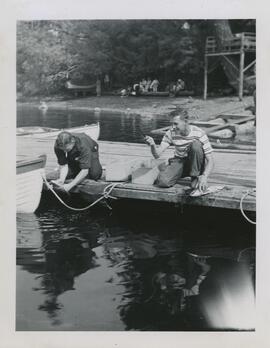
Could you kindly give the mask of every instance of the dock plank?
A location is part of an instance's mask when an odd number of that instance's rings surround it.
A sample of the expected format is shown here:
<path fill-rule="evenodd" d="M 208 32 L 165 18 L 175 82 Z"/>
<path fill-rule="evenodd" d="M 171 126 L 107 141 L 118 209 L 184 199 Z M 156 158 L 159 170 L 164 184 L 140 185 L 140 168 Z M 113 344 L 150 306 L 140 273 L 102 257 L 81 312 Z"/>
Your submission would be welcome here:
<path fill-rule="evenodd" d="M 209 184 L 224 184 L 226 188 L 216 193 L 196 198 L 191 198 L 186 195 L 184 188 L 186 188 L 189 181 L 185 179 L 180 181 L 181 186 L 177 185 L 171 189 L 158 188 L 154 186 L 138 185 L 127 183 L 122 187 L 115 188 L 112 193 L 117 197 L 122 198 L 138 199 L 169 202 L 172 203 L 236 209 L 239 209 L 240 200 L 245 192 L 256 187 L 256 156 L 255 152 L 249 151 L 238 151 L 219 149 L 215 149 L 214 154 L 215 166 L 213 172 L 209 178 Z M 138 158 L 143 159 L 152 158 L 149 147 L 144 144 L 125 143 L 105 141 L 99 141 L 100 151 L 100 158 L 102 166 L 106 171 L 106 166 L 113 161 L 120 161 L 129 158 Z M 57 167 L 56 159 L 53 148 L 54 142 L 52 139 L 45 139 L 17 137 L 17 157 L 25 156 L 38 155 L 43 153 L 47 154 L 46 174 L 53 172 Z M 95 183 L 86 180 L 74 190 L 80 193 L 85 197 L 89 196 L 95 192 L 101 193 L 103 189 L 108 183 L 102 181 L 100 187 Z M 256 211 L 256 199 L 253 195 L 245 198 L 244 209 L 251 211 Z M 162 158 L 168 158 L 173 157 L 173 148 L 168 148 L 162 156 Z"/>
<path fill-rule="evenodd" d="M 112 195 L 119 198 L 156 201 L 161 201 L 170 203 L 213 207 L 218 208 L 226 208 L 239 210 L 240 206 L 240 201 L 242 196 L 246 193 L 247 189 L 246 187 L 228 185 L 222 190 L 216 193 L 194 198 L 187 195 L 185 189 L 189 187 L 177 185 L 172 188 L 161 188 L 151 185 L 137 185 L 130 183 L 126 183 L 118 187 L 117 187 L 112 190 Z M 90 199 L 93 192 L 98 193 L 98 192 L 102 193 L 104 188 L 109 183 L 96 183 L 86 180 L 78 186 L 73 192 L 82 193 L 87 200 L 87 193 Z M 247 196 L 244 201 L 243 208 L 248 211 L 255 211 L 255 196 Z"/>

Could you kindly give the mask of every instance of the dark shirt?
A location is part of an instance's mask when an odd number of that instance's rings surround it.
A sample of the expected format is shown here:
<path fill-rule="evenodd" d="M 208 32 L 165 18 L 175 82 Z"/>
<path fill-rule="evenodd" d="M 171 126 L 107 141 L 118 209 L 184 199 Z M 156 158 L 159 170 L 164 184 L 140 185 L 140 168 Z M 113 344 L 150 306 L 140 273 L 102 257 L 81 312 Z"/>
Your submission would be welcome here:
<path fill-rule="evenodd" d="M 89 177 L 96 180 L 101 177 L 102 169 L 99 160 L 98 146 L 97 142 L 92 139 L 84 133 L 71 134 L 75 137 L 75 144 L 71 151 L 66 153 L 55 144 L 54 149 L 59 165 L 68 165 L 72 172 L 76 175 L 80 170 L 85 169 L 89 169 Z"/>

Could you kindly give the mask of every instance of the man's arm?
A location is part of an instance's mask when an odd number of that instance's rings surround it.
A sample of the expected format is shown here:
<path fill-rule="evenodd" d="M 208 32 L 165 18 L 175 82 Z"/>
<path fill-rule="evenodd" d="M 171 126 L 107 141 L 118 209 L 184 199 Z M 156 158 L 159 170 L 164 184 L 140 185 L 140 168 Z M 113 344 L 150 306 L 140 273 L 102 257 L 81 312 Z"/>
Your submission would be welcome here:
<path fill-rule="evenodd" d="M 153 138 L 149 136 L 147 136 L 146 135 L 145 140 L 149 146 L 150 144 L 151 152 L 154 158 L 159 158 L 162 153 L 169 147 L 169 144 L 165 142 L 161 142 L 161 144 L 157 147 Z"/>
<path fill-rule="evenodd" d="M 204 175 L 207 177 L 209 176 L 212 171 L 214 166 L 214 162 L 213 155 L 214 154 L 210 153 L 205 156 L 205 168 L 203 174 Z"/>
<path fill-rule="evenodd" d="M 60 174 L 58 179 L 56 180 L 52 180 L 52 182 L 59 185 L 63 185 L 67 176 L 68 172 L 68 165 L 66 164 L 64 165 L 60 165 Z"/>
<path fill-rule="evenodd" d="M 68 166 L 67 164 L 65 165 L 61 165 L 60 168 L 60 175 L 59 179 L 60 183 L 64 183 L 68 173 Z"/>
<path fill-rule="evenodd" d="M 70 183 L 66 184 L 63 185 L 63 187 L 67 192 L 71 190 L 71 189 L 77 185 L 82 181 L 83 181 L 88 174 L 88 170 L 90 169 L 81 169 L 81 170 L 77 175 Z"/>
<path fill-rule="evenodd" d="M 214 161 L 213 154 L 211 153 L 205 155 L 205 165 L 204 172 L 199 177 L 198 182 L 197 186 L 198 185 L 199 190 L 203 191 L 206 190 L 207 186 L 207 181 L 209 176 L 213 169 L 214 165 Z"/>
<path fill-rule="evenodd" d="M 56 180 L 52 180 L 52 182 L 53 182 L 60 185 L 64 184 L 66 178 L 68 173 L 68 164 L 65 152 L 57 147 L 57 146 L 55 143 L 54 150 L 55 154 L 57 158 L 57 163 L 58 161 L 60 171 L 59 176 L 60 177 Z"/>

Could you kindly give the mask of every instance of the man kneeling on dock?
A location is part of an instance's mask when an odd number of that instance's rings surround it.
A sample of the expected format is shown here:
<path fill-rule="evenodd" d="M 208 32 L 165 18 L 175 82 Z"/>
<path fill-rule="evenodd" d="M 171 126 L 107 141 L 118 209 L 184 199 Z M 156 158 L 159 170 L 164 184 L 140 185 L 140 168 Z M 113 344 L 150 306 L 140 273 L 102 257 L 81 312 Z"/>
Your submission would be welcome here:
<path fill-rule="evenodd" d="M 64 131 L 58 135 L 54 146 L 54 150 L 58 160 L 58 164 L 60 165 L 60 175 L 59 179 L 52 182 L 58 185 L 67 192 L 69 191 L 83 180 L 86 178 L 96 180 L 100 179 L 102 172 L 102 168 L 99 159 L 98 144 L 86 134 L 82 133 L 71 134 L 71 133 Z M 65 179 L 74 178 L 71 182 L 65 184 Z"/>
<path fill-rule="evenodd" d="M 180 178 L 187 177 L 191 177 L 191 188 L 194 190 L 206 191 L 207 187 L 207 179 L 213 167 L 213 162 L 212 147 L 207 136 L 203 130 L 195 126 L 189 124 L 188 114 L 185 110 L 182 114 L 174 116 L 172 127 L 165 134 L 159 147 L 157 147 L 152 137 L 148 136 L 145 137 L 146 142 L 150 145 L 152 154 L 155 158 L 159 158 L 162 153 L 171 145 L 175 145 L 175 153 L 173 158 L 169 159 L 169 164 L 160 172 L 155 184 L 160 187 L 170 187 L 175 185 Z"/>

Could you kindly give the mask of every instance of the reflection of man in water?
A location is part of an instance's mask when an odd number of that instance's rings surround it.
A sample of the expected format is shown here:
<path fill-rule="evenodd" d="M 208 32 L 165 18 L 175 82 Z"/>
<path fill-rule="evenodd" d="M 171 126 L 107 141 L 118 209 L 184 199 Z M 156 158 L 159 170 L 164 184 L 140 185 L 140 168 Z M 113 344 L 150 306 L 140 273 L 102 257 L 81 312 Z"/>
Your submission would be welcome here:
<path fill-rule="evenodd" d="M 67 192 L 78 184 L 87 177 L 90 179 L 97 180 L 102 176 L 102 168 L 99 161 L 98 144 L 92 139 L 84 133 L 78 133 L 74 134 L 67 132 L 61 132 L 58 136 L 55 143 L 54 150 L 57 157 L 58 163 L 60 166 L 60 179 L 53 181 L 53 182 L 61 186 Z M 67 184 L 64 183 L 67 178 L 74 178 L 71 182 Z"/>
<path fill-rule="evenodd" d="M 46 261 L 46 273 L 42 278 L 42 285 L 45 290 L 47 297 L 43 304 L 39 306 L 39 309 L 47 312 L 50 318 L 54 318 L 55 324 L 59 324 L 57 320 L 57 311 L 61 309 L 61 305 L 58 301 L 58 296 L 68 290 L 73 290 L 74 282 L 75 277 L 85 272 L 89 269 L 95 267 L 95 260 L 93 259 L 94 253 L 90 248 L 88 241 L 79 237 L 64 235 L 63 238 L 57 239 L 50 239 L 44 244 Z"/>

